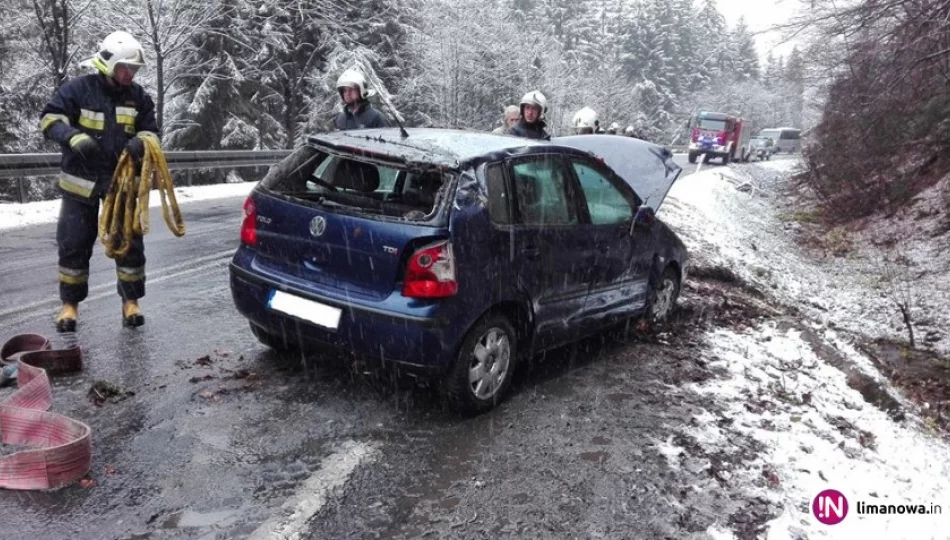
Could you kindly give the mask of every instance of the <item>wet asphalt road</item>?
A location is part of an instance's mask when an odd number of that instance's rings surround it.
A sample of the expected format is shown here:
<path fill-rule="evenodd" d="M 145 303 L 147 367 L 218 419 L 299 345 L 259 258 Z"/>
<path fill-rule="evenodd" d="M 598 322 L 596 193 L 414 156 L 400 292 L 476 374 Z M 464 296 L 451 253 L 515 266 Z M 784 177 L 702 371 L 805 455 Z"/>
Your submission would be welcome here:
<path fill-rule="evenodd" d="M 328 359 L 281 357 L 258 344 L 231 304 L 226 265 L 237 244 L 242 198 L 183 205 L 188 234 L 174 239 L 155 209 L 146 241 L 149 293 L 142 303 L 147 325 L 137 329 L 122 329 L 112 261 L 97 247 L 92 263 L 90 300 L 82 304 L 78 337 L 86 358 L 82 373 L 54 379 L 54 410 L 90 424 L 93 430 L 93 485 L 74 485 L 52 492 L 0 491 L 0 505 L 5 508 L 2 539 L 254 538 L 271 519 L 304 538 L 708 538 L 701 532 L 743 510 L 743 505 L 701 471 L 671 470 L 662 451 L 672 425 L 682 425 L 707 405 L 677 384 L 710 376 L 702 368 L 702 344 L 684 326 L 658 338 L 634 340 L 613 332 L 549 354 L 519 368 L 511 397 L 494 412 L 464 421 L 445 410 L 434 391 Z M 0 340 L 22 332 L 36 332 L 57 338 L 51 321 L 56 309 L 55 224 L 4 232 L 0 237 Z M 101 379 L 135 393 L 116 403 L 93 404 L 87 393 Z M 683 302 L 702 302 L 686 291 Z M 292 520 L 294 511 L 313 520 Z"/>

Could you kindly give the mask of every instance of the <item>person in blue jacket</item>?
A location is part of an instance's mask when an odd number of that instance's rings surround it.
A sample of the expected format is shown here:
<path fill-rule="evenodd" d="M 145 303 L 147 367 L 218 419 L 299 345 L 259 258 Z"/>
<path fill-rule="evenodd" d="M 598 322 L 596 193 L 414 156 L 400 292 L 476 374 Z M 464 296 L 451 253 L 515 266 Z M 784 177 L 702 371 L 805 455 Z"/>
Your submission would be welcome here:
<path fill-rule="evenodd" d="M 145 63 L 143 48 L 129 33 L 119 31 L 108 35 L 100 44 L 94 57 L 87 62 L 99 72 L 67 80 L 54 94 L 41 113 L 40 128 L 46 138 L 60 144 L 62 149 L 61 172 L 58 185 L 63 196 L 57 230 L 59 291 L 62 307 L 56 319 L 57 332 L 72 332 L 76 329 L 79 305 L 88 295 L 89 262 L 98 233 L 98 215 L 100 202 L 105 196 L 122 152 L 128 150 L 134 161 L 140 165 L 145 152 L 143 140 L 150 137 L 159 142 L 159 129 L 156 122 L 154 102 L 141 86 L 133 82 L 136 73 Z M 145 259 L 143 238 L 137 235 L 131 242 L 131 248 L 126 256 L 116 260 L 117 290 L 122 300 L 122 320 L 125 327 L 137 327 L 145 322 L 137 301 L 145 295 Z"/>

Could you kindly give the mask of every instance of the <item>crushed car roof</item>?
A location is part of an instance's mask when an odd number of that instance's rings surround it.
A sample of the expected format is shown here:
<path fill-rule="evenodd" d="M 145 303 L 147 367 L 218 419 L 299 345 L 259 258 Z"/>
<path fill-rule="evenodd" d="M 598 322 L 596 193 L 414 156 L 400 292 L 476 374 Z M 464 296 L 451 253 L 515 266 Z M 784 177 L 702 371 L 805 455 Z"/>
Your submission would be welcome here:
<path fill-rule="evenodd" d="M 550 142 L 484 132 L 433 128 L 406 128 L 409 138 L 402 138 L 399 128 L 379 128 L 362 130 L 340 131 L 310 135 L 309 140 L 317 145 L 334 147 L 344 150 L 352 150 L 356 149 L 366 152 L 397 157 L 409 162 L 427 163 L 454 167 L 472 159 L 496 153 L 517 149 L 551 146 Z"/>

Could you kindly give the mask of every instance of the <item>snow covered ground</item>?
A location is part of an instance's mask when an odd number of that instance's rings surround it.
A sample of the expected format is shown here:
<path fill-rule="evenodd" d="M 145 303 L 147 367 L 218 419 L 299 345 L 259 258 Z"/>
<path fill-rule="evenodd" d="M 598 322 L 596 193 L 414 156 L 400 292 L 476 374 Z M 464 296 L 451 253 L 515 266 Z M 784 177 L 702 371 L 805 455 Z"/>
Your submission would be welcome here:
<path fill-rule="evenodd" d="M 23 204 L 0 204 L 0 231 L 44 223 L 56 222 L 60 209 L 60 199 L 55 200 L 34 202 Z M 180 204 L 205 200 L 231 197 L 246 196 L 255 186 L 257 182 L 239 182 L 204 186 L 184 187 L 175 188 L 176 198 Z M 153 190 L 149 198 L 149 207 L 161 207 L 161 199 L 157 191 Z"/>
<path fill-rule="evenodd" d="M 930 432 L 913 412 L 898 420 L 864 397 L 854 383 L 856 368 L 910 413 L 914 406 L 900 397 L 868 359 L 850 344 L 848 331 L 858 331 L 870 337 L 905 337 L 893 324 L 893 310 L 870 281 L 873 268 L 847 270 L 809 256 L 794 242 L 788 221 L 781 219 L 774 196 L 776 186 L 797 166 L 797 160 L 728 167 L 709 167 L 676 183 L 659 214 L 678 232 L 700 264 L 727 267 L 779 304 L 798 307 L 806 318 L 785 325 L 772 319 L 746 331 L 719 329 L 706 335 L 708 363 L 727 374 L 717 380 L 687 387 L 709 397 L 715 407 L 696 415 L 693 426 L 671 426 L 672 430 L 699 444 L 701 450 L 667 447 L 667 455 L 673 467 L 721 453 L 744 456 L 744 463 L 728 473 L 727 481 L 751 499 L 766 499 L 778 517 L 768 524 L 767 539 L 804 538 L 950 538 L 950 445 Z M 821 524 L 812 511 L 812 501 L 824 489 L 836 489 L 847 497 L 849 508 L 844 521 L 834 525 Z M 859 515 L 858 504 L 941 505 L 941 515 Z M 950 313 L 950 302 L 940 290 L 930 296 L 930 309 Z M 749 438 L 763 445 L 764 451 L 748 452 Z M 708 532 L 716 538 L 728 538 L 720 527 Z"/>

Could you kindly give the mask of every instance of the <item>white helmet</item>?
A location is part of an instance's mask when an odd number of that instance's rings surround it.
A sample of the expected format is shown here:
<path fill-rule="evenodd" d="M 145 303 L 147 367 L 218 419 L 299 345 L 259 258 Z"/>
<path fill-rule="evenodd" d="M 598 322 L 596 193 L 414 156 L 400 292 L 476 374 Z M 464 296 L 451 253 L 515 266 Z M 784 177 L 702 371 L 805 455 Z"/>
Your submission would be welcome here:
<path fill-rule="evenodd" d="M 523 110 L 525 105 L 535 105 L 541 107 L 542 111 L 541 116 L 543 117 L 547 110 L 547 101 L 545 96 L 540 91 L 531 91 L 523 96 L 520 102 L 520 107 L 523 117 Z"/>
<path fill-rule="evenodd" d="M 610 131 L 614 131 L 615 132 L 621 129 L 621 127 L 619 123 L 618 122 L 614 122 L 610 125 L 609 129 Z"/>
<path fill-rule="evenodd" d="M 632 134 L 635 132 L 635 128 L 631 125 L 629 125 L 625 128 L 624 132 L 627 134 Z"/>
<path fill-rule="evenodd" d="M 114 73 L 115 66 L 119 64 L 140 67 L 145 66 L 145 58 L 142 46 L 132 35 L 123 31 L 116 31 L 105 37 L 98 47 L 97 54 L 88 62 L 104 75 L 112 77 Z"/>
<path fill-rule="evenodd" d="M 371 95 L 367 87 L 367 82 L 365 76 L 357 68 L 349 68 L 341 74 L 337 81 L 337 88 L 342 97 L 343 88 L 356 86 L 359 89 L 361 98 L 366 99 Z"/>
<path fill-rule="evenodd" d="M 571 126 L 573 129 L 578 130 L 586 128 L 595 129 L 597 126 L 598 117 L 595 111 L 588 107 L 585 107 L 576 112 L 571 121 Z"/>

